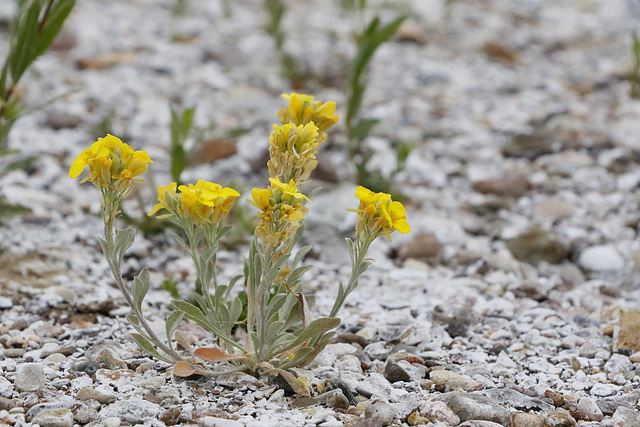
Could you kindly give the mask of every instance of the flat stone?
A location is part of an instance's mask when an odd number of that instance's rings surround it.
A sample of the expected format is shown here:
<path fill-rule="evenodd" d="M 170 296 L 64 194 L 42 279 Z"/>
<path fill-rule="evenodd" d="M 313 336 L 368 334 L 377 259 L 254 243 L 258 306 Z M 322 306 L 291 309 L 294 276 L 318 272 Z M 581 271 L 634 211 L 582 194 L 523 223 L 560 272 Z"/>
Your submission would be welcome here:
<path fill-rule="evenodd" d="M 447 425 L 454 426 L 460 424 L 460 419 L 444 402 L 436 400 L 430 400 L 419 405 L 419 409 L 421 414 L 428 418 L 433 422 L 439 423 L 443 423 Z"/>
<path fill-rule="evenodd" d="M 443 246 L 433 233 L 423 233 L 415 237 L 409 242 L 403 245 L 399 250 L 398 254 L 401 259 L 411 258 L 425 261 L 437 259 L 441 257 L 443 252 Z"/>
<path fill-rule="evenodd" d="M 109 394 L 101 392 L 97 390 L 92 387 L 87 387 L 80 389 L 76 395 L 76 399 L 80 401 L 94 400 L 98 401 L 101 405 L 110 404 L 116 401 L 116 396 L 113 394 Z"/>
<path fill-rule="evenodd" d="M 485 396 L 500 404 L 507 405 L 520 409 L 528 409 L 549 410 L 554 409 L 554 406 L 540 399 L 534 398 L 509 388 L 496 388 L 487 390 L 486 389 Z"/>
<path fill-rule="evenodd" d="M 544 427 L 544 417 L 533 413 L 516 412 L 509 414 L 508 427 Z"/>
<path fill-rule="evenodd" d="M 572 417 L 570 413 L 563 409 L 557 409 L 552 411 L 551 411 L 545 416 L 544 425 L 546 427 L 572 427 L 576 426 L 576 420 Z"/>
<path fill-rule="evenodd" d="M 535 264 L 544 261 L 554 264 L 560 263 L 567 256 L 568 252 L 565 246 L 554 232 L 538 227 L 532 227 L 506 242 L 506 245 L 516 259 L 531 264 Z"/>
<path fill-rule="evenodd" d="M 59 408 L 55 409 L 44 409 L 33 418 L 32 423 L 34 424 L 38 424 L 42 427 L 72 427 L 74 423 L 74 419 L 72 411 L 66 408 Z"/>
<path fill-rule="evenodd" d="M 34 391 L 42 389 L 45 385 L 47 381 L 43 366 L 38 363 L 28 363 L 17 366 L 17 374 L 14 383 L 17 388 L 22 391 Z"/>
<path fill-rule="evenodd" d="M 614 395 L 618 393 L 621 389 L 621 387 L 613 384 L 605 383 L 598 383 L 593 386 L 590 391 L 590 395 L 598 397 L 606 397 Z"/>
<path fill-rule="evenodd" d="M 484 194 L 494 194 L 494 195 L 518 198 L 522 196 L 533 187 L 527 178 L 523 176 L 517 176 L 515 177 L 510 177 L 497 179 L 476 181 L 472 185 L 473 189 L 478 192 Z"/>
<path fill-rule="evenodd" d="M 490 421 L 498 423 L 502 425 L 506 424 L 509 415 L 509 411 L 491 399 L 481 394 L 467 393 L 455 393 L 448 399 L 447 404 L 452 411 L 457 414 L 461 421 L 478 420 Z"/>
<path fill-rule="evenodd" d="M 26 350 L 22 348 L 8 348 L 4 350 L 4 356 L 10 358 L 18 358 L 23 356 L 26 352 Z"/>
<path fill-rule="evenodd" d="M 452 391 L 460 388 L 464 390 L 467 390 L 478 385 L 479 383 L 471 378 L 451 371 L 443 370 L 434 370 L 430 372 L 430 379 L 435 384 L 440 384 L 445 385 L 445 391 Z"/>

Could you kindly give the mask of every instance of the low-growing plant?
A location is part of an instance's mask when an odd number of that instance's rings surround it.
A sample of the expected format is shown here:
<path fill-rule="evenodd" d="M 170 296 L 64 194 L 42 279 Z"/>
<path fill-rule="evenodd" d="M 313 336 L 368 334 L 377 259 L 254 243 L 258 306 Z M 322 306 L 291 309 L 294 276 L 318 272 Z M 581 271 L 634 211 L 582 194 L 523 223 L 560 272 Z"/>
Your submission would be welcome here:
<path fill-rule="evenodd" d="M 75 0 L 32 0 L 18 2 L 18 9 L 15 17 L 10 27 L 8 54 L 0 72 L 0 171 L 6 173 L 12 170 L 21 169 L 29 165 L 35 160 L 34 156 L 13 160 L 8 157 L 19 152 L 7 150 L 7 142 L 10 131 L 17 120 L 22 116 L 31 112 L 22 103 L 16 89 L 23 75 L 38 57 L 45 53 L 59 32 L 64 22 L 75 4 Z M 4 197 L 0 197 L 0 217 L 31 212 L 28 208 L 17 205 L 11 205 L 4 202 Z M 43 103 L 40 107 L 46 105 L 51 101 Z"/>
<path fill-rule="evenodd" d="M 377 191 L 384 191 L 395 193 L 396 197 L 401 196 L 393 189 L 393 177 L 402 170 L 405 161 L 413 146 L 409 144 L 399 144 L 396 148 L 397 155 L 395 171 L 388 177 L 384 177 L 381 173 L 370 170 L 369 163 L 374 153 L 366 150 L 363 143 L 379 120 L 374 118 L 358 118 L 368 80 L 367 76 L 370 64 L 377 49 L 394 35 L 407 16 L 400 16 L 385 25 L 381 23 L 379 16 L 374 16 L 365 28 L 356 35 L 357 52 L 349 66 L 346 83 L 347 106 L 346 121 L 346 126 L 348 141 L 348 154 L 356 169 L 358 182 L 362 185 Z M 362 20 L 366 7 L 366 0 L 352 1 L 349 8 L 357 11 Z"/>
<path fill-rule="evenodd" d="M 633 63 L 631 71 L 629 76 L 630 86 L 630 98 L 640 99 L 640 39 L 634 31 L 632 34 L 632 57 Z"/>
<path fill-rule="evenodd" d="M 157 203 L 150 214 L 167 218 L 184 231 L 185 238 L 172 234 L 176 240 L 192 258 L 197 272 L 196 291 L 192 293 L 193 303 L 180 299 L 172 300 L 173 311 L 166 319 L 167 342 L 160 340 L 142 314 L 142 305 L 152 282 L 146 268 L 128 286 L 120 271 L 125 252 L 133 243 L 136 232 L 132 229 L 119 230 L 117 226 L 119 203 L 152 162 L 145 151 L 135 151 L 112 134 L 100 139 L 78 157 L 71 166 L 70 177 L 76 179 L 88 165 L 89 173 L 81 182 L 90 181 L 100 190 L 105 236 L 99 240 L 115 281 L 132 310 L 127 318 L 136 330 L 132 335 L 141 349 L 161 360 L 174 364 L 174 374 L 185 377 L 193 374 L 212 375 L 241 370 L 256 375 L 282 375 L 298 394 L 310 394 L 309 382 L 288 372 L 288 368 L 301 367 L 311 362 L 330 340 L 341 321 L 336 317 L 348 295 L 356 289 L 359 278 L 373 261 L 367 258 L 368 248 L 376 238 L 394 231 L 409 232 L 404 206 L 384 193 L 375 193 L 361 186 L 355 190 L 359 205 L 350 211 L 358 214 L 355 239 L 346 239 L 351 261 L 351 275 L 346 284 L 339 283 L 335 301 L 327 317 L 313 319 L 310 310 L 313 298 L 302 291 L 302 275 L 313 267 L 300 264 L 310 247 L 294 250 L 302 234 L 309 196 L 300 191 L 318 162 L 315 157 L 319 147 L 327 138 L 327 131 L 338 119 L 334 103 L 317 101 L 311 96 L 293 93 L 284 96 L 290 103 L 277 114 L 282 125 L 275 125 L 269 139 L 269 185 L 265 188 L 253 188 L 249 202 L 258 209 L 259 218 L 246 260 L 244 277 L 236 276 L 228 283 L 222 283 L 217 277 L 216 260 L 220 239 L 229 230 L 224 221 L 240 193 L 207 181 L 178 186 L 176 182 L 159 187 Z M 193 348 L 178 328 L 184 317 L 199 324 L 216 335 L 217 346 Z M 246 302 L 232 288 L 243 282 Z M 238 338 L 237 328 L 245 331 L 244 337 Z M 173 344 L 173 339 L 182 346 L 182 350 Z"/>

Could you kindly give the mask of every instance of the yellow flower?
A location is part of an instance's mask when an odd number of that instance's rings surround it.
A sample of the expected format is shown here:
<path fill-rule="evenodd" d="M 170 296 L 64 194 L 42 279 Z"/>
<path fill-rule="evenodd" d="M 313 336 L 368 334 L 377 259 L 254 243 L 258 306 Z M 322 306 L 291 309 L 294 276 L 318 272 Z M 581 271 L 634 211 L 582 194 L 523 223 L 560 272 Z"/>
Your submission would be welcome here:
<path fill-rule="evenodd" d="M 145 151 L 135 151 L 129 146 L 113 135 L 108 134 L 106 137 L 100 138 L 74 160 L 69 171 L 69 177 L 74 178 L 80 175 L 86 166 L 89 166 L 89 175 L 83 179 L 81 183 L 89 180 L 99 187 L 110 187 L 123 194 L 129 191 L 133 182 L 142 181 L 142 178 L 136 178 L 145 172 L 149 163 L 153 163 Z"/>
<path fill-rule="evenodd" d="M 376 206 L 380 201 L 391 198 L 390 194 L 384 193 L 377 193 L 370 190 L 361 186 L 356 187 L 356 192 L 355 196 L 361 201 L 361 205 L 360 209 L 365 209 L 368 205 L 372 205 Z"/>
<path fill-rule="evenodd" d="M 171 206 L 167 201 L 167 193 L 169 193 L 169 197 L 173 197 L 177 195 L 177 182 L 173 182 L 166 186 L 158 186 L 158 197 L 159 203 L 156 204 L 148 215 L 150 216 L 153 215 L 162 209 L 166 209 L 170 213 L 158 216 L 158 218 L 164 218 L 176 213 Z"/>
<path fill-rule="evenodd" d="M 69 173 L 70 178 L 74 179 L 80 175 L 83 171 L 85 167 L 89 165 L 89 162 L 94 160 L 100 157 L 105 157 L 109 155 L 109 151 L 108 148 L 103 146 L 100 140 L 91 145 L 91 147 L 84 150 L 73 162 L 70 168 Z M 84 182 L 90 178 L 86 177 L 80 182 Z"/>
<path fill-rule="evenodd" d="M 297 222 L 303 219 L 308 210 L 305 206 L 299 205 L 301 206 L 292 206 L 288 204 L 282 204 L 280 210 L 282 214 L 282 218 L 283 218 L 290 222 Z"/>
<path fill-rule="evenodd" d="M 322 103 L 322 101 L 314 101 L 314 97 L 309 95 L 299 94 L 294 92 L 290 94 L 282 94 L 282 97 L 290 101 L 289 105 L 285 109 L 281 109 L 278 115 L 282 123 L 285 124 L 290 122 L 296 125 L 306 124 L 313 121 L 320 132 L 325 132 L 339 120 L 339 116 L 334 114 L 336 106 L 334 102 L 330 102 Z"/>
<path fill-rule="evenodd" d="M 399 202 L 386 199 L 380 205 L 382 214 L 379 219 L 382 219 L 383 230 L 390 242 L 391 240 L 389 232 L 396 230 L 403 234 L 410 233 L 410 227 L 406 219 L 406 211 L 403 205 Z"/>
<path fill-rule="evenodd" d="M 270 145 L 278 150 L 282 153 L 291 153 L 297 158 L 304 156 L 310 159 L 314 159 L 317 152 L 318 146 L 316 139 L 318 135 L 318 129 L 312 121 L 306 124 L 297 126 L 291 123 L 285 124 L 282 126 L 274 125 L 269 140 Z"/>
<path fill-rule="evenodd" d="M 298 191 L 296 182 L 293 180 L 290 181 L 289 184 L 285 184 L 280 181 L 278 177 L 274 178 L 268 178 L 272 185 L 272 188 L 278 188 L 283 192 L 285 196 L 289 196 L 293 197 L 297 199 L 304 199 L 310 201 L 308 197 Z"/>
<path fill-rule="evenodd" d="M 271 205 L 269 200 L 271 196 L 271 193 L 269 189 L 263 189 L 253 188 L 251 193 L 253 200 L 247 199 L 248 202 L 260 210 L 266 213 L 270 209 Z"/>

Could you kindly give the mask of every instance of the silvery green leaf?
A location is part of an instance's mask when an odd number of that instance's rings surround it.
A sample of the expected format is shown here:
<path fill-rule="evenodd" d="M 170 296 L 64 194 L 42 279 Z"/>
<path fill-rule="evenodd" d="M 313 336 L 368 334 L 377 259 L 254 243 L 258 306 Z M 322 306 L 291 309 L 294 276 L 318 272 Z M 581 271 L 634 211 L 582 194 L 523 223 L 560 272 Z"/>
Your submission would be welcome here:
<path fill-rule="evenodd" d="M 355 255 L 354 242 L 349 238 L 345 238 L 347 245 L 351 261 L 351 264 L 354 265 L 355 263 Z"/>
<path fill-rule="evenodd" d="M 161 355 L 156 349 L 151 342 L 147 337 L 137 333 L 131 333 L 132 338 L 133 338 L 141 349 L 151 355 L 162 361 L 169 363 L 174 363 L 174 361 L 166 357 Z"/>
<path fill-rule="evenodd" d="M 165 323 L 167 338 L 170 344 L 173 334 L 183 320 L 184 314 L 179 311 L 173 311 L 167 318 Z"/>
<path fill-rule="evenodd" d="M 115 250 L 121 260 L 123 257 L 125 252 L 131 247 L 135 240 L 135 229 L 131 228 L 127 228 L 118 232 L 115 237 Z"/>
<path fill-rule="evenodd" d="M 176 310 L 183 312 L 187 318 L 199 324 L 221 338 L 223 338 L 226 336 L 216 326 L 211 323 L 199 308 L 185 301 L 177 300 L 173 300 L 172 304 Z"/>
<path fill-rule="evenodd" d="M 148 269 L 144 268 L 139 275 L 134 278 L 132 285 L 132 297 L 134 305 L 140 310 L 142 306 L 142 303 L 150 287 L 150 279 Z"/>
<path fill-rule="evenodd" d="M 108 256 L 113 254 L 113 246 L 110 241 L 108 241 L 98 236 L 98 240 L 104 254 Z"/>
<path fill-rule="evenodd" d="M 268 342 L 270 342 L 280 335 L 280 333 L 283 329 L 284 323 L 283 321 L 276 321 L 270 323 L 267 328 L 266 338 Z"/>
<path fill-rule="evenodd" d="M 290 286 L 294 283 L 305 273 L 313 267 L 312 265 L 306 265 L 294 269 L 289 275 L 287 280 Z"/>
<path fill-rule="evenodd" d="M 231 303 L 230 305 L 229 316 L 229 320 L 233 323 L 237 322 L 239 318 L 242 313 L 242 301 L 238 298 L 234 298 Z"/>
<path fill-rule="evenodd" d="M 330 331 L 323 335 L 315 344 L 313 348 L 313 351 L 306 355 L 306 359 L 297 366 L 302 368 L 314 360 L 319 353 L 324 349 L 331 339 L 335 334 L 335 331 Z"/>
<path fill-rule="evenodd" d="M 125 316 L 125 319 L 134 326 L 139 326 L 140 323 L 138 318 L 134 315 L 130 313 Z"/>
<path fill-rule="evenodd" d="M 310 244 L 299 249 L 293 259 L 291 263 L 291 268 L 295 268 L 311 249 L 312 247 Z"/>
<path fill-rule="evenodd" d="M 169 233 L 176 241 L 181 246 L 186 250 L 189 251 L 189 247 L 186 243 L 182 238 L 182 237 L 175 233 L 176 232 L 169 231 Z"/>

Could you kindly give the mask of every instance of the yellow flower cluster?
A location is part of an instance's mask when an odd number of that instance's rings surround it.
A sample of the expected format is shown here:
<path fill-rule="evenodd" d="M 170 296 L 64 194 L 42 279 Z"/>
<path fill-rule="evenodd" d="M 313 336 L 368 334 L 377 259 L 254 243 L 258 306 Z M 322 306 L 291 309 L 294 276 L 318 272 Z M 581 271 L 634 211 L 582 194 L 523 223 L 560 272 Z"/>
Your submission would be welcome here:
<path fill-rule="evenodd" d="M 364 187 L 357 187 L 355 196 L 360 200 L 359 209 L 350 210 L 359 214 L 358 222 L 356 226 L 357 234 L 364 237 L 373 239 L 384 233 L 391 242 L 390 233 L 396 230 L 403 234 L 409 233 L 410 227 L 406 219 L 406 211 L 403 205 L 397 201 L 393 201 L 390 195 L 385 193 L 376 193 Z"/>
<path fill-rule="evenodd" d="M 234 189 L 223 187 L 217 184 L 200 179 L 196 184 L 182 185 L 178 187 L 175 181 L 166 186 L 158 186 L 158 203 L 153 207 L 149 215 L 153 215 L 162 209 L 169 212 L 157 217 L 164 218 L 175 215 L 183 219 L 193 218 L 196 224 L 205 222 L 216 224 L 229 213 L 234 201 L 240 194 Z"/>
<path fill-rule="evenodd" d="M 320 134 L 318 138 L 318 143 L 321 144 L 326 141 L 327 136 L 325 132 L 339 120 L 339 116 L 334 114 L 336 106 L 334 102 L 330 102 L 314 101 L 314 97 L 310 95 L 299 94 L 294 92 L 290 94 L 282 94 L 282 97 L 290 101 L 289 105 L 285 108 L 279 110 L 278 116 L 282 124 L 292 123 L 296 125 L 303 125 L 311 122 L 315 124 Z"/>
<path fill-rule="evenodd" d="M 258 214 L 260 222 L 256 228 L 256 234 L 263 242 L 266 252 L 289 240 L 300 226 L 301 222 L 308 211 L 304 204 L 310 200 L 298 190 L 298 186 L 306 182 L 317 165 L 316 155 L 320 144 L 326 140 L 326 131 L 338 121 L 339 117 L 335 113 L 335 103 L 331 102 L 314 101 L 314 96 L 292 93 L 281 96 L 290 101 L 288 106 L 279 111 L 278 116 L 282 124 L 281 126 L 275 125 L 269 139 L 269 157 L 268 166 L 271 186 L 265 189 L 253 188 L 252 193 L 253 199 L 248 201 L 260 210 Z M 286 252 L 286 245 L 280 249 Z"/>
<path fill-rule="evenodd" d="M 267 247 L 275 247 L 281 242 L 287 241 L 300 226 L 300 222 L 309 210 L 304 204 L 308 199 L 305 195 L 299 192 L 296 183 L 292 180 L 287 184 L 283 183 L 277 178 L 270 178 L 271 187 L 264 189 L 252 188 L 252 200 L 247 201 L 261 211 L 257 214 L 261 220 L 256 229 L 256 233 Z"/>
<path fill-rule="evenodd" d="M 269 139 L 270 149 L 270 159 L 268 163 L 269 172 L 271 177 L 280 177 L 282 181 L 288 181 L 292 179 L 303 184 L 308 178 L 311 172 L 317 165 L 316 154 L 319 146 L 327 139 L 326 131 L 338 121 L 339 116 L 335 115 L 335 102 L 314 101 L 314 96 L 292 93 L 281 96 L 290 101 L 289 105 L 279 111 L 278 116 L 283 126 L 275 125 Z"/>
<path fill-rule="evenodd" d="M 135 151 L 128 145 L 109 133 L 106 137 L 100 138 L 74 160 L 69 171 L 69 175 L 72 179 L 78 177 L 88 165 L 89 173 L 81 182 L 91 181 L 97 187 L 103 189 L 112 189 L 122 194 L 126 194 L 131 188 L 134 182 L 142 181 L 142 178 L 137 178 L 145 172 L 149 163 L 153 163 L 146 151 Z"/>

